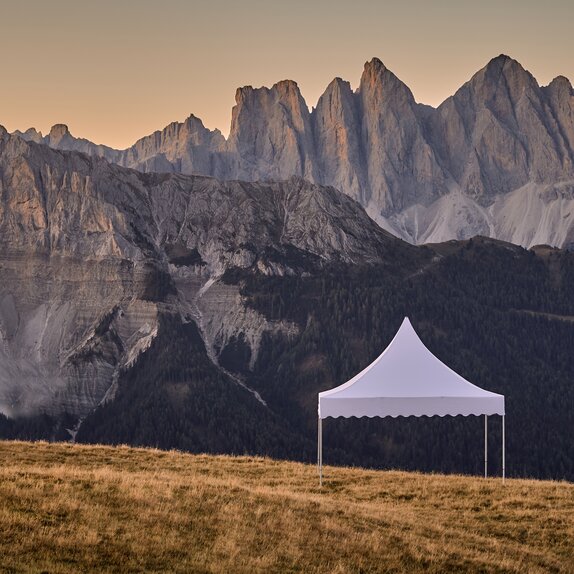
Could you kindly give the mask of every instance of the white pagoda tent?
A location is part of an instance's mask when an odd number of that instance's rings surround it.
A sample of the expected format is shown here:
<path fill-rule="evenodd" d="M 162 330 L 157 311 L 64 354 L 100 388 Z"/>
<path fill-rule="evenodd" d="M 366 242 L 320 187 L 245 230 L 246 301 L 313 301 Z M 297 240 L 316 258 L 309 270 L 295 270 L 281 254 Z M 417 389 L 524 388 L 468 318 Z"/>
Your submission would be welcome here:
<path fill-rule="evenodd" d="M 500 415 L 502 419 L 502 478 L 505 478 L 505 435 L 504 423 L 505 409 L 504 396 L 480 388 L 466 380 L 443 363 L 428 350 L 417 335 L 408 318 L 405 318 L 399 330 L 389 345 L 377 359 L 349 381 L 333 389 L 319 393 L 318 402 L 318 467 L 320 480 L 322 484 L 322 419 L 330 417 L 374 417 L 470 415 L 485 415 L 485 478 L 487 475 L 487 424 L 489 415 Z"/>

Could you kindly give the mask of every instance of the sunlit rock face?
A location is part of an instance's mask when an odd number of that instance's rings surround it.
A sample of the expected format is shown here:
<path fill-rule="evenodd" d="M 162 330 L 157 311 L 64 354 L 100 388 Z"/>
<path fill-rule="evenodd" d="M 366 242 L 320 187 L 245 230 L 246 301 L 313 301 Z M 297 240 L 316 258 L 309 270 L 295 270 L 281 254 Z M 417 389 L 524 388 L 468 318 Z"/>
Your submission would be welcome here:
<path fill-rule="evenodd" d="M 424 115 L 419 109 L 410 90 L 389 70 L 379 60 L 375 59 L 366 64 L 357 94 L 360 100 L 361 120 L 361 129 L 367 176 L 366 204 L 374 211 L 378 210 L 383 217 L 399 212 L 406 207 L 415 203 L 426 203 L 445 193 L 447 176 L 439 165 L 434 153 L 425 136 L 423 122 Z"/>
<path fill-rule="evenodd" d="M 123 152 L 72 137 L 65 126 L 56 125 L 46 137 L 31 129 L 21 136 L 60 149 L 70 149 L 104 157 L 113 162 L 143 171 L 176 172 L 255 181 L 301 177 L 315 183 L 331 185 L 360 202 L 378 224 L 412 243 L 468 238 L 479 233 L 529 246 L 538 241 L 564 247 L 572 241 L 570 226 L 574 198 L 570 192 L 574 179 L 574 92 L 568 79 L 559 76 L 544 88 L 517 62 L 503 55 L 492 60 L 437 109 L 416 103 L 410 89 L 376 58 L 366 63 L 358 88 L 354 92 L 348 83 L 338 78 L 329 85 L 313 110 L 309 110 L 295 82 L 284 80 L 269 88 L 238 88 L 229 138 L 208 129 L 194 116 L 147 136 Z"/>
<path fill-rule="evenodd" d="M 236 177 L 251 180 L 274 179 L 285 179 L 293 175 L 300 176 L 312 181 L 318 181 L 310 113 L 296 83 L 292 81 L 283 81 L 276 84 L 270 89 L 264 88 L 254 89 L 249 86 L 236 90 L 236 105 L 233 109 L 229 146 L 230 151 L 238 157 Z"/>
<path fill-rule="evenodd" d="M 441 160 L 465 194 L 483 201 L 494 195 L 512 191 L 530 183 L 554 183 L 573 173 L 572 152 L 574 142 L 572 116 L 572 89 L 567 82 L 556 80 L 546 88 L 540 88 L 534 78 L 515 61 L 505 56 L 500 56 L 492 61 L 457 92 L 440 106 L 433 118 L 434 145 L 439 152 Z"/>
<path fill-rule="evenodd" d="M 387 254 L 412 249 L 380 229 L 356 202 L 332 188 L 323 188 L 296 177 L 280 183 L 224 182 L 206 177 L 138 172 L 109 163 L 104 159 L 75 152 L 58 151 L 8 134 L 3 128 L 0 132 L 0 412 L 12 417 L 43 412 L 56 415 L 65 412 L 83 417 L 106 398 L 113 397 L 115 380 L 155 340 L 162 315 L 178 316 L 182 322 L 196 321 L 215 367 L 219 369 L 219 355 L 230 341 L 242 340 L 249 347 L 250 365 L 255 363 L 264 332 L 290 334 L 296 332 L 296 326 L 266 319 L 245 305 L 237 287 L 223 283 L 224 272 L 240 267 L 264 275 L 298 275 L 342 262 L 366 263 L 384 261 Z M 66 139 L 66 129 L 51 130 Z"/>

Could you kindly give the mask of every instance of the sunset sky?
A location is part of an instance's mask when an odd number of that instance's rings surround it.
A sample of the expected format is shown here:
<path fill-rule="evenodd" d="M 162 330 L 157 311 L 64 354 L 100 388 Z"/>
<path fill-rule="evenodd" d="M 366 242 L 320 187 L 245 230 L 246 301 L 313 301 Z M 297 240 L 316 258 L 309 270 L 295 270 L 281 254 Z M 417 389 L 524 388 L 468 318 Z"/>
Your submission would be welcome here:
<path fill-rule="evenodd" d="M 418 101 L 437 106 L 492 58 L 503 52 L 516 59 L 544 85 L 560 74 L 574 81 L 574 4 L 573 0 L 469 1 L 291 0 L 287 2 L 270 0 L 100 0 L 93 2 L 74 0 L 0 0 L 0 45 L 2 80 L 0 95 L 0 123 L 10 131 L 35 127 L 45 133 L 53 123 L 67 123 L 74 135 L 121 148 L 173 121 L 181 121 L 194 112 L 209 128 L 218 128 L 227 135 L 236 87 L 269 85 L 286 78 L 297 81 L 308 104 L 313 107 L 329 82 L 338 75 L 356 87 L 365 62 L 376 55 L 408 85 Z"/>

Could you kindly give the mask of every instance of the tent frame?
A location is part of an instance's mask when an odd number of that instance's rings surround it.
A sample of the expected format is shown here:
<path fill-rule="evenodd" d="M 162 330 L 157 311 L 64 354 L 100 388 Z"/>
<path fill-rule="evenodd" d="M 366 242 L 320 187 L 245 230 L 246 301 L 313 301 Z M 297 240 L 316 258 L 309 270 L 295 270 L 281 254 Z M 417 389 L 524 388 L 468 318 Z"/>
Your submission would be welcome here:
<path fill-rule="evenodd" d="M 323 480 L 323 462 L 322 419 L 320 415 L 318 417 L 318 433 L 317 456 L 317 462 L 319 478 L 319 484 L 322 488 Z M 488 478 L 488 415 L 484 414 L 484 478 Z M 505 414 L 501 415 L 502 435 L 502 482 L 505 483 Z"/>
<path fill-rule="evenodd" d="M 379 356 L 359 373 L 342 385 L 318 393 L 318 434 L 317 457 L 319 482 L 322 486 L 323 470 L 323 436 L 322 418 L 354 417 L 441 416 L 480 416 L 484 415 L 484 477 L 488 478 L 488 416 L 497 414 L 502 417 L 502 479 L 505 480 L 505 396 L 481 388 L 469 382 L 437 358 L 424 344 L 414 329 L 408 317 L 404 317 L 399 329 L 390 343 Z"/>

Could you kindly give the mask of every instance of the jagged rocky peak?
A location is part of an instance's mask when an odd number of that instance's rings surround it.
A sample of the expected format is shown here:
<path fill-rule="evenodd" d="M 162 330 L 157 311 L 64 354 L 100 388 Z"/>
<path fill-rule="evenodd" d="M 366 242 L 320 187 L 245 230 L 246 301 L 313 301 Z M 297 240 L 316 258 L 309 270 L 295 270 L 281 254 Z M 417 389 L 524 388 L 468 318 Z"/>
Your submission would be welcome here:
<path fill-rule="evenodd" d="M 563 76 L 558 76 L 546 87 L 542 89 L 547 99 L 548 104 L 552 111 L 552 116 L 549 123 L 553 132 L 559 131 L 554 136 L 559 143 L 560 150 L 563 163 L 563 171 L 565 178 L 569 175 L 574 178 L 574 90 L 569 80 Z"/>
<path fill-rule="evenodd" d="M 185 128 L 191 133 L 204 133 L 217 134 L 222 136 L 220 130 L 216 129 L 210 130 L 205 126 L 202 120 L 193 114 L 191 114 L 185 119 L 184 124 Z"/>
<path fill-rule="evenodd" d="M 189 114 L 191 115 L 182 122 L 172 122 L 162 131 L 167 134 L 174 133 L 178 135 L 183 131 L 190 133 L 211 133 L 204 125 L 201 119 L 193 114 Z"/>
<path fill-rule="evenodd" d="M 237 88 L 235 98 L 236 104 L 240 105 L 247 104 L 254 99 L 260 101 L 263 95 L 274 97 L 274 95 L 285 98 L 293 97 L 297 98 L 301 97 L 300 91 L 297 82 L 287 79 L 276 82 L 271 88 L 264 86 L 258 88 L 248 85 Z"/>
<path fill-rule="evenodd" d="M 544 88 L 554 94 L 568 98 L 570 97 L 574 97 L 574 90 L 570 81 L 565 76 L 559 75 L 551 81 L 549 85 Z"/>
<path fill-rule="evenodd" d="M 44 138 L 41 132 L 32 127 L 23 132 L 16 130 L 14 134 L 28 141 L 32 141 L 36 143 L 44 143 Z"/>
<path fill-rule="evenodd" d="M 443 140 L 435 139 L 436 147 L 457 182 L 462 188 L 465 194 L 487 206 L 497 195 L 508 193 L 530 183 L 550 183 L 573 177 L 570 164 L 571 150 L 572 118 L 562 113 L 560 102 L 550 102 L 554 110 L 549 109 L 546 89 L 540 87 L 534 77 L 515 60 L 502 54 L 491 61 L 450 98 L 439 107 L 434 132 Z"/>
<path fill-rule="evenodd" d="M 371 215 L 378 221 L 413 204 L 426 204 L 445 192 L 446 175 L 437 161 L 434 151 L 427 140 L 422 114 L 409 88 L 378 59 L 374 58 L 366 63 L 357 94 L 360 100 L 361 133 L 367 185 L 363 196 L 363 201 Z"/>
<path fill-rule="evenodd" d="M 26 136 L 27 135 L 31 137 L 35 137 L 37 136 L 41 138 L 43 137 L 42 132 L 35 129 L 35 128 L 32 127 L 28 129 L 24 132 Z"/>
<path fill-rule="evenodd" d="M 526 72 L 519 62 L 506 54 L 502 53 L 493 58 L 484 66 L 483 70 L 488 73 L 499 74 L 510 71 L 521 73 L 525 73 Z"/>
<path fill-rule="evenodd" d="M 487 62 L 486 66 L 480 70 L 456 93 L 455 97 L 459 96 L 462 92 L 469 91 L 471 100 L 474 105 L 485 103 L 495 107 L 502 102 L 508 101 L 515 105 L 526 93 L 536 93 L 539 89 L 538 83 L 531 73 L 524 69 L 521 64 L 512 58 L 503 54 Z"/>
<path fill-rule="evenodd" d="M 321 182 L 345 190 L 347 194 L 363 203 L 366 186 L 364 162 L 362 158 L 361 127 L 358 105 L 359 101 L 357 96 L 352 91 L 350 83 L 339 78 L 335 78 L 320 97 L 312 115 L 316 157 Z"/>
<path fill-rule="evenodd" d="M 226 143 L 225 139 L 219 130 L 210 130 L 206 128 L 201 120 L 192 114 L 183 122 L 173 122 L 164 128 L 140 139 L 131 147 L 121 152 L 118 163 L 124 166 L 133 168 L 146 172 L 154 171 L 163 172 L 178 172 L 225 177 L 228 173 L 222 159 L 226 148 Z"/>
<path fill-rule="evenodd" d="M 232 111 L 232 119 L 229 140 L 229 150 L 238 155 L 238 172 L 235 177 L 251 180 L 268 179 L 285 179 L 293 175 L 301 176 L 316 182 L 316 172 L 310 113 L 295 81 L 285 80 L 275 84 L 270 88 L 255 88 L 248 86 L 238 89 L 236 93 L 236 104 Z"/>
<path fill-rule="evenodd" d="M 534 77 L 515 60 L 505 55 L 500 55 L 490 61 L 478 71 L 462 86 L 457 91 L 454 95 L 448 98 L 439 106 L 439 110 L 449 106 L 454 99 L 469 109 L 467 110 L 461 108 L 461 113 L 471 113 L 473 108 L 505 99 L 517 102 L 526 90 L 538 91 L 539 87 Z"/>
<path fill-rule="evenodd" d="M 186 119 L 184 123 L 189 126 L 196 126 L 200 128 L 205 129 L 205 127 L 201 119 L 196 116 L 192 113 Z"/>
<path fill-rule="evenodd" d="M 336 132 L 334 135 L 342 144 L 347 137 L 346 133 L 341 133 L 341 129 L 345 130 L 358 128 L 358 118 L 357 99 L 351 88 L 350 83 L 339 78 L 335 78 L 327 87 L 325 91 L 320 97 L 312 114 L 316 132 L 319 137 L 319 141 L 325 130 Z"/>
<path fill-rule="evenodd" d="M 49 141 L 49 145 L 53 146 L 57 146 L 65 138 L 71 136 L 68 126 L 64 124 L 56 124 L 52 126 L 48 135 Z"/>
<path fill-rule="evenodd" d="M 169 156 L 171 143 L 182 145 L 209 145 L 213 140 L 217 140 L 216 144 L 223 144 L 225 139 L 219 130 L 210 130 L 205 127 L 201 119 L 192 114 L 182 122 L 173 122 L 169 124 L 163 130 L 154 132 L 154 141 L 150 153 L 167 152 Z M 149 135 L 137 141 L 134 147 L 139 146 L 143 148 L 150 146 L 151 141 Z"/>
<path fill-rule="evenodd" d="M 364 66 L 363 75 L 365 78 L 372 77 L 379 77 L 384 74 L 390 71 L 380 59 L 374 56 L 370 61 L 365 62 Z"/>
<path fill-rule="evenodd" d="M 337 89 L 339 91 L 347 91 L 351 92 L 352 91 L 350 82 L 339 77 L 335 77 L 330 83 L 327 87 L 326 92 L 333 89 Z"/>
<path fill-rule="evenodd" d="M 385 103 L 386 99 L 392 97 L 400 97 L 405 99 L 409 104 L 414 102 L 414 97 L 410 89 L 390 70 L 385 66 L 381 60 L 377 58 L 373 59 L 365 63 L 363 72 L 358 89 L 359 93 L 369 93 L 378 99 L 380 98 L 381 103 Z"/>
<path fill-rule="evenodd" d="M 279 81 L 272 85 L 269 91 L 274 91 L 283 96 L 300 98 L 300 91 L 297 82 L 293 80 L 288 79 L 284 79 Z"/>
<path fill-rule="evenodd" d="M 346 101 L 352 100 L 354 95 L 351 86 L 349 82 L 339 77 L 336 77 L 330 82 L 325 91 L 319 98 L 317 105 L 314 109 L 315 110 L 322 106 L 326 105 L 331 108 L 335 106 L 335 107 Z"/>
<path fill-rule="evenodd" d="M 570 82 L 562 76 L 541 88 L 533 76 L 511 57 L 502 54 L 489 62 L 437 109 L 417 103 L 410 89 L 377 58 L 366 62 L 358 89 L 354 93 L 347 81 L 335 77 L 310 113 L 295 81 L 283 80 L 268 88 L 239 87 L 228 141 L 218 130 L 210 131 L 193 115 L 139 140 L 135 145 L 122 152 L 73 137 L 62 127 L 44 138 L 34 130 L 20 135 L 25 139 L 100 156 L 118 164 L 147 172 L 176 172 L 214 176 L 221 179 L 283 180 L 296 175 L 315 183 L 332 185 L 359 201 L 379 224 L 410 241 L 439 241 L 484 233 L 530 246 L 531 238 L 550 243 L 568 231 L 561 222 L 558 237 L 546 222 L 544 233 L 539 232 L 540 217 L 552 212 L 553 227 L 560 221 L 567 222 L 571 208 L 561 207 L 554 211 L 546 189 L 574 180 L 574 95 Z M 505 211 L 505 224 L 493 204 L 499 197 L 521 192 L 532 183 L 540 187 L 532 196 L 540 204 L 535 216 L 527 217 L 529 229 L 524 228 L 524 217 L 515 219 Z M 560 219 L 559 212 L 565 208 L 567 219 Z"/>
<path fill-rule="evenodd" d="M 269 119 L 279 116 L 284 119 L 283 113 L 296 122 L 296 128 L 300 130 L 305 128 L 305 120 L 310 114 L 296 82 L 289 80 L 283 80 L 276 83 L 270 88 L 265 87 L 255 88 L 248 86 L 238 88 L 236 92 L 236 106 L 232 109 L 231 140 L 241 127 L 240 123 L 244 118 L 253 119 L 247 114 L 258 113 L 266 113 Z"/>

